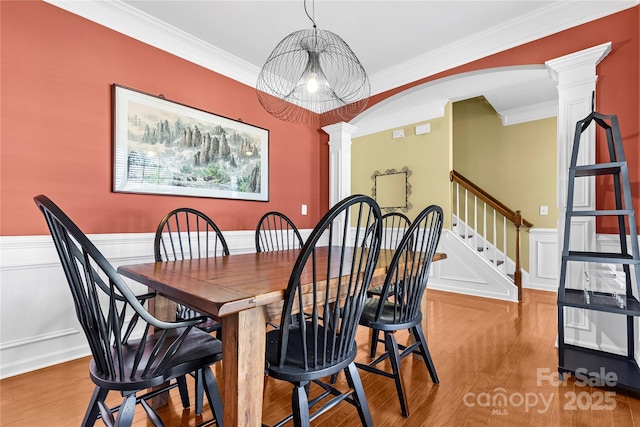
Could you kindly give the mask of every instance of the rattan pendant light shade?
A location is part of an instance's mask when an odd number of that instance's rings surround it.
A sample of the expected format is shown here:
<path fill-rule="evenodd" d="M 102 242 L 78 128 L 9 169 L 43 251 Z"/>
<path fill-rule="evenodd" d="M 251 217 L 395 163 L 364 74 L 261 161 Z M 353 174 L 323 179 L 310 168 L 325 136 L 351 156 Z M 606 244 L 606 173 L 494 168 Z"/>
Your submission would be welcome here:
<path fill-rule="evenodd" d="M 363 67 L 349 46 L 337 35 L 329 31 L 317 29 L 314 24 L 313 28 L 294 32 L 281 41 L 269 56 L 259 75 L 256 86 L 258 99 L 266 111 L 279 119 L 290 122 L 323 125 L 343 121 L 347 122 L 364 110 L 370 95 L 370 85 L 368 77 Z"/>

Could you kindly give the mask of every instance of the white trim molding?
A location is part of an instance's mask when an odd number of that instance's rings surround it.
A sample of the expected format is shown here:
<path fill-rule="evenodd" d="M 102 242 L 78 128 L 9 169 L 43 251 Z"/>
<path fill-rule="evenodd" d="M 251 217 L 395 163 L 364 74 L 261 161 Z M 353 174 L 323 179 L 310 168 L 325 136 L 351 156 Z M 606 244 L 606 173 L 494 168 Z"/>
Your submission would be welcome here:
<path fill-rule="evenodd" d="M 44 235 L 40 236 L 0 236 L 0 328 L 0 379 L 86 356 L 90 354 L 86 339 L 77 322 L 69 291 L 51 237 Z M 447 253 L 447 259 L 432 264 L 428 288 L 517 302 L 517 288 L 446 229 L 441 238 L 439 250 Z M 88 236 L 115 267 L 119 265 L 153 261 L 153 233 L 128 233 L 124 234 L 97 234 Z M 530 277 L 525 282 L 527 288 L 555 291 L 557 287 L 557 273 L 554 269 L 553 251 L 555 229 L 531 229 L 530 247 L 538 248 L 538 252 L 531 250 Z M 231 254 L 254 252 L 254 232 L 249 230 L 224 232 Z M 571 318 L 575 342 L 588 341 L 593 333 L 592 319 L 575 312 Z M 598 235 L 597 245 L 600 251 L 616 251 L 617 236 Z M 616 331 L 612 331 L 610 339 L 598 343 L 599 348 L 615 348 L 620 339 Z M 138 283 L 125 279 L 135 292 L 145 292 L 146 288 Z M 311 229 L 300 230 L 303 237 L 308 239 Z"/>
<path fill-rule="evenodd" d="M 524 123 L 532 121 L 555 117 L 557 116 L 558 105 L 556 101 L 550 101 L 523 107 L 499 111 L 503 126 L 507 126 Z"/>
<path fill-rule="evenodd" d="M 559 276 L 557 254 L 557 229 L 533 228 L 529 230 L 529 282 L 523 287 L 556 292 L 558 288 L 558 280 Z"/>
<path fill-rule="evenodd" d="M 115 0 L 43 0 L 46 2 L 152 46 L 252 87 L 255 87 L 260 68 L 225 51 L 145 13 L 123 1 Z"/>
<path fill-rule="evenodd" d="M 85 338 L 75 316 L 75 310 L 53 241 L 49 235 L 34 236 L 0 236 L 0 378 L 5 378 L 89 355 L 90 351 Z M 127 233 L 123 234 L 95 234 L 87 236 L 114 266 L 154 261 L 153 249 L 154 233 Z M 250 230 L 223 232 L 232 254 L 255 252 L 255 232 Z M 144 285 L 124 278 L 135 293 L 144 293 L 147 289 Z M 306 240 L 311 230 L 303 229 L 301 233 Z"/>
<path fill-rule="evenodd" d="M 442 261 L 434 262 L 431 267 L 431 274 L 427 285 L 428 289 L 432 289 L 503 300 L 517 302 L 517 288 L 511 280 L 491 266 L 489 262 L 472 250 L 467 244 L 463 242 L 450 230 L 444 228 L 440 241 L 438 250 L 447 253 L 447 258 Z"/>
<path fill-rule="evenodd" d="M 639 4 L 639 0 L 585 1 L 577 8 L 575 2 L 556 1 L 533 12 L 502 23 L 482 32 L 472 35 L 393 66 L 370 76 L 372 94 L 374 95 L 473 61 L 627 9 Z M 255 88 L 260 67 L 250 63 L 141 11 L 121 0 L 43 0 L 48 3 L 150 45 Z"/>

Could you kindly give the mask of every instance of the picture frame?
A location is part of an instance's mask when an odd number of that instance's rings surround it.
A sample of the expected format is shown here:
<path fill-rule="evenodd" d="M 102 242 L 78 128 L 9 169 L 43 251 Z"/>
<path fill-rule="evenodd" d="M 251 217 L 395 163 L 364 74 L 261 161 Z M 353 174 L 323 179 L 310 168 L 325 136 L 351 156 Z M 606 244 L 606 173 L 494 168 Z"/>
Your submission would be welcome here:
<path fill-rule="evenodd" d="M 399 171 L 392 169 L 388 169 L 383 172 L 375 170 L 371 176 L 374 183 L 372 190 L 372 196 L 379 205 L 381 209 L 387 212 L 392 212 L 399 210 L 405 213 L 411 209 L 412 205 L 408 199 L 412 192 L 412 187 L 408 180 L 413 172 L 406 166 Z"/>
<path fill-rule="evenodd" d="M 170 100 L 113 83 L 113 192 L 203 197 L 260 201 L 269 201 L 269 130 L 195 108 Z"/>

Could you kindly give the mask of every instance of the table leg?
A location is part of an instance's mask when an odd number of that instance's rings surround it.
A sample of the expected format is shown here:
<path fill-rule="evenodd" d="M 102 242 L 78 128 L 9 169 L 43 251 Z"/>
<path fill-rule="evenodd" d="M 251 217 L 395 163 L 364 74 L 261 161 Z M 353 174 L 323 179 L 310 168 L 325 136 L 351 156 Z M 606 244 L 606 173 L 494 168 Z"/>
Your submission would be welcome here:
<path fill-rule="evenodd" d="M 224 409 L 224 424 L 228 427 L 256 427 L 261 426 L 264 383 L 266 318 L 263 307 L 257 307 L 222 317 L 223 369 L 222 397 Z"/>
<path fill-rule="evenodd" d="M 176 320 L 176 313 L 177 303 L 161 295 L 156 295 L 155 297 L 148 300 L 148 312 L 158 319 L 172 322 Z"/>

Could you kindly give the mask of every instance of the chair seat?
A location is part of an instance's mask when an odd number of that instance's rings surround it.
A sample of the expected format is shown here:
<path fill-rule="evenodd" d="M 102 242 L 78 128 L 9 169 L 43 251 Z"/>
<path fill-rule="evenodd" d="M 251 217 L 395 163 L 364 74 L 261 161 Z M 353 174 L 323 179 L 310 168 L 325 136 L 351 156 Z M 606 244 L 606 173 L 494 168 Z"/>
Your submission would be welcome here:
<path fill-rule="evenodd" d="M 175 379 L 175 384 L 160 388 L 164 390 L 177 384 L 184 409 L 190 407 L 185 375 L 194 370 L 203 382 L 216 425 L 222 425 L 222 404 L 216 380 L 210 365 L 222 359 L 221 342 L 196 327 L 205 317 L 183 322 L 165 322 L 154 317 L 143 305 L 151 295 L 136 296 L 113 266 L 68 216 L 46 196 L 40 195 L 33 199 L 44 216 L 50 231 L 73 298 L 76 315 L 89 344 L 93 358 L 90 364 L 90 378 L 96 384 L 81 426 L 93 426 L 100 416 L 107 426 L 132 426 L 136 404 L 141 404 L 154 427 L 164 425 L 159 415 L 147 402 L 156 392 L 142 393 L 144 389 L 154 388 Z M 120 405 L 111 407 L 106 400 L 111 390 L 119 391 L 124 399 Z M 202 404 L 196 399 L 196 414 L 202 414 Z M 138 340 L 130 338 L 135 331 L 144 331 Z"/>
<path fill-rule="evenodd" d="M 397 330 L 406 329 L 420 322 L 422 318 L 420 311 L 413 319 L 409 319 L 400 323 L 394 318 L 394 314 L 397 310 L 397 308 L 392 301 L 387 300 L 383 303 L 381 315 L 376 322 L 376 313 L 381 299 L 373 297 L 375 298 L 367 298 L 364 305 L 363 312 L 360 319 L 360 324 L 374 329 L 391 331 L 392 330 Z"/>
<path fill-rule="evenodd" d="M 136 369 L 135 365 L 136 351 L 141 340 L 131 340 L 122 346 L 124 375 L 120 378 L 111 378 L 99 371 L 93 359 L 90 364 L 90 372 L 93 382 L 97 385 L 111 390 L 128 391 L 134 391 L 158 386 L 174 378 L 181 376 L 222 359 L 222 342 L 197 327 L 193 327 L 166 366 L 160 368 L 158 373 L 153 372 L 159 367 L 160 360 L 154 361 L 147 373 L 143 372 L 151 354 L 154 348 L 162 336 L 162 332 L 155 333 L 148 336 L 144 349 L 144 353 Z M 169 346 L 185 329 L 179 328 L 166 331 L 164 343 L 160 347 L 160 354 L 164 354 Z"/>
<path fill-rule="evenodd" d="M 372 329 L 371 348 L 370 356 L 373 360 L 367 364 L 356 364 L 360 369 L 394 379 L 403 417 L 410 416 L 401 375 L 400 361 L 406 356 L 412 353 L 417 353 L 421 355 L 433 382 L 439 382 L 420 323 L 422 319 L 421 303 L 427 284 L 430 266 L 438 244 L 442 228 L 443 211 L 439 206 L 431 205 L 419 213 L 398 244 L 388 268 L 383 288 L 378 293 L 378 297 L 373 296 L 376 292 L 371 292 L 365 302 L 359 324 Z M 406 346 L 398 345 L 394 331 L 408 329 L 414 340 L 413 344 Z M 384 342 L 385 352 L 376 358 L 376 346 L 378 342 Z M 391 372 L 375 366 L 387 360 L 390 362 Z M 381 331 L 385 334 L 383 341 L 378 338 Z"/>
<path fill-rule="evenodd" d="M 321 354 L 316 355 L 312 354 L 313 344 L 315 338 L 318 347 L 320 347 L 323 337 L 324 328 L 318 328 L 318 336 L 314 338 L 313 333 L 313 328 L 308 325 L 307 330 L 307 347 L 309 350 L 307 357 L 307 364 L 311 367 L 308 371 L 304 369 L 304 355 L 302 351 L 295 351 L 303 348 L 302 338 L 299 332 L 300 327 L 291 327 L 288 342 L 288 349 L 283 367 L 278 366 L 278 362 L 277 358 L 279 345 L 279 330 L 272 330 L 267 333 L 266 350 L 266 355 L 267 369 L 272 377 L 289 381 L 306 381 L 320 377 L 332 375 L 346 368 L 355 358 L 357 351 L 357 347 L 354 342 L 353 350 L 346 359 L 341 359 L 339 363 L 333 364 L 328 364 L 322 369 L 313 368 L 318 360 L 318 365 L 322 365 Z M 330 342 L 324 352 L 326 359 L 330 359 L 334 349 Z M 310 326 L 310 321 L 306 323 Z"/>
<path fill-rule="evenodd" d="M 383 292 L 384 286 L 377 286 L 379 287 L 370 288 L 367 292 L 367 296 L 370 297 L 377 297 L 381 296 Z M 390 293 L 394 292 L 395 288 L 394 284 L 390 285 L 389 290 Z"/>
<path fill-rule="evenodd" d="M 270 376 L 290 382 L 293 387 L 291 398 L 293 413 L 276 424 L 283 425 L 293 418 L 294 425 L 308 427 L 314 419 L 342 402 L 351 404 L 357 409 L 361 423 L 367 427 L 372 427 L 373 423 L 357 368 L 354 361 L 357 353 L 355 338 L 363 303 L 373 275 L 380 248 L 381 224 L 380 208 L 372 198 L 362 195 L 353 195 L 338 202 L 317 223 L 297 257 L 284 296 L 279 329 L 266 333 L 266 368 Z M 326 382 L 327 377 L 333 379 L 340 371 L 344 371 L 348 387 L 344 392 Z M 311 382 L 325 390 L 319 395 L 309 398 L 309 390 Z M 340 238 L 348 235 L 351 229 L 356 230 L 349 238 Z M 316 405 L 322 406 L 310 413 Z"/>

